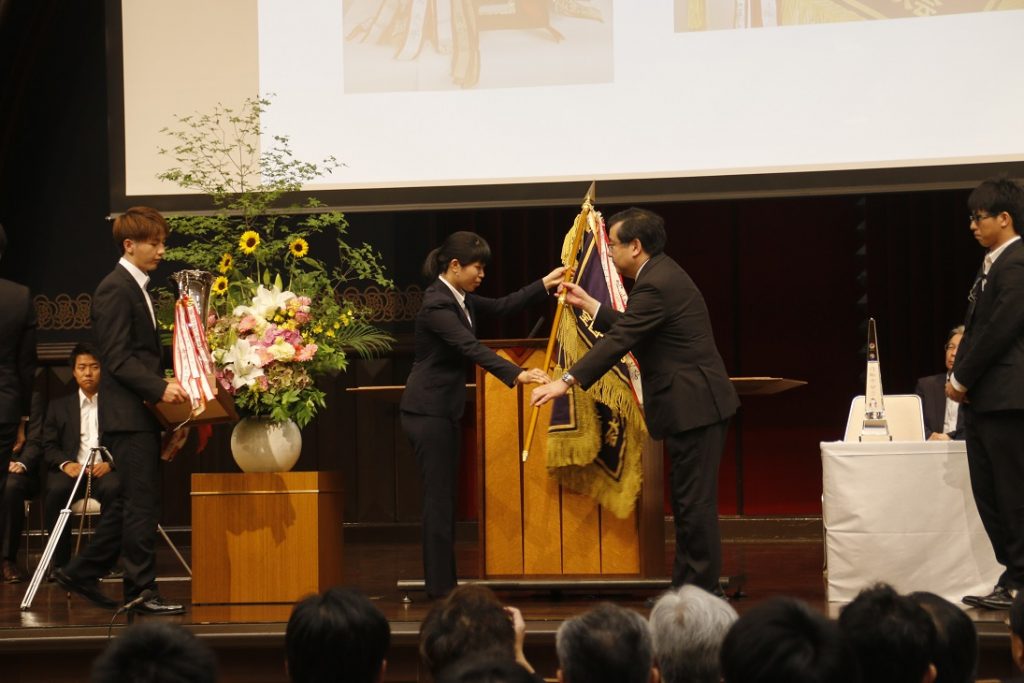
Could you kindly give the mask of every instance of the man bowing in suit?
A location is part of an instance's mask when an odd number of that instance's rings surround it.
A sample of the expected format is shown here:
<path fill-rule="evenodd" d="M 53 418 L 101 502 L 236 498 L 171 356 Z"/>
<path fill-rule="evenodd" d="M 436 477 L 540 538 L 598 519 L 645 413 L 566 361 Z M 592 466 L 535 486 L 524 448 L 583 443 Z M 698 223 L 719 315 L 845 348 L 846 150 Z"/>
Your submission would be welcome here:
<path fill-rule="evenodd" d="M 992 592 L 985 596 L 964 596 L 963 603 L 993 609 L 1009 609 L 1017 592 L 1024 587 L 1024 505 L 1020 496 L 1024 488 L 1024 250 L 1018 230 L 1024 223 L 1024 188 L 1009 179 L 987 179 L 969 196 L 970 228 L 977 241 L 987 250 L 969 297 L 965 328 L 946 389 L 947 397 L 963 403 L 967 452 L 972 491 L 982 521 L 998 562 L 1006 567 Z"/>
<path fill-rule="evenodd" d="M 534 389 L 531 402 L 537 406 L 566 393 L 575 383 L 585 390 L 631 351 L 639 364 L 643 386 L 645 418 L 651 436 L 663 440 L 671 461 L 671 493 L 676 535 L 676 549 L 672 585 L 693 584 L 720 595 L 721 554 L 717 503 L 718 471 L 729 420 L 740 404 L 716 347 L 704 298 L 688 274 L 663 252 L 666 236 L 663 218 L 647 210 L 631 208 L 610 217 L 609 249 L 616 267 L 622 275 L 636 280 L 623 313 L 601 305 L 578 286 L 565 283 L 566 301 L 595 317 L 594 327 L 605 332 L 589 352 L 558 380 Z"/>
<path fill-rule="evenodd" d="M 153 304 L 147 290 L 148 273 L 156 269 L 163 256 L 169 227 L 160 213 L 149 207 L 132 207 L 114 220 L 113 239 L 123 255 L 112 272 L 101 281 L 92 300 L 92 323 L 102 365 L 98 419 L 101 445 L 106 446 L 116 461 L 121 480 L 121 494 L 104 513 L 88 548 L 62 569 L 56 569 L 53 576 L 60 585 L 104 607 L 116 607 L 119 603 L 99 591 L 98 579 L 111 569 L 120 551 L 124 570 L 124 602 L 132 601 L 148 590 L 154 595 L 134 608 L 144 614 L 182 614 L 184 606 L 166 603 L 156 592 L 155 545 L 160 509 L 159 461 L 160 457 L 160 425 L 144 404 L 161 402 L 179 403 L 187 400 L 187 395 L 179 383 L 163 379 L 161 349 Z"/>

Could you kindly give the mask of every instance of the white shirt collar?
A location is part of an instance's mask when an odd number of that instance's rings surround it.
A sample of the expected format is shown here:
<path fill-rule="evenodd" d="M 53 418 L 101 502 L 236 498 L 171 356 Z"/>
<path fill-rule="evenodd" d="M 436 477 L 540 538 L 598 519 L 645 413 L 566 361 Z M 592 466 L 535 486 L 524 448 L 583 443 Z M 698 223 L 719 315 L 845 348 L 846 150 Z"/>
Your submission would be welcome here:
<path fill-rule="evenodd" d="M 989 270 L 996 260 L 1005 250 L 1011 244 L 1021 239 L 1019 235 L 1012 238 L 997 248 L 987 253 L 984 260 L 985 268 L 984 272 L 987 274 Z"/>
<path fill-rule="evenodd" d="M 132 276 L 133 278 L 144 291 L 150 279 L 148 275 L 143 271 L 124 257 L 120 257 L 119 264 L 123 266 Z"/>
<path fill-rule="evenodd" d="M 80 408 L 86 404 L 93 405 L 93 406 L 97 404 L 98 392 L 91 397 L 91 398 L 87 396 L 81 388 L 78 389 L 79 398 L 79 402 Z"/>
<path fill-rule="evenodd" d="M 449 288 L 456 298 L 457 302 L 465 309 L 465 293 L 459 291 L 449 282 L 442 276 L 440 276 L 437 278 Z"/>

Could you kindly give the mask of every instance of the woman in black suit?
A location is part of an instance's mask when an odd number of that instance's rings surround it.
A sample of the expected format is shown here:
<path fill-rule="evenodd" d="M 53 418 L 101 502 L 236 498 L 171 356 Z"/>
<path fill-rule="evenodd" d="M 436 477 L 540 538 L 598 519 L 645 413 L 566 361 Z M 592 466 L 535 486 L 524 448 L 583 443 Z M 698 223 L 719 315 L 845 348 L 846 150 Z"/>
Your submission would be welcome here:
<path fill-rule="evenodd" d="M 482 281 L 491 253 L 487 242 L 475 233 L 460 231 L 449 236 L 442 245 L 429 253 L 424 265 L 424 274 L 433 281 L 425 290 L 422 304 L 415 321 L 415 360 L 400 403 L 402 427 L 412 444 L 424 481 L 423 516 L 423 553 L 426 590 L 429 598 L 444 597 L 456 584 L 454 549 L 454 521 L 457 467 L 459 456 L 459 422 L 464 410 L 467 360 L 472 361 L 508 385 L 548 382 L 548 378 L 540 369 L 524 370 L 477 341 L 475 332 L 478 316 L 500 316 L 514 313 L 542 297 L 561 281 L 565 268 L 556 268 L 543 278 L 507 296 L 493 299 L 473 294 Z"/>

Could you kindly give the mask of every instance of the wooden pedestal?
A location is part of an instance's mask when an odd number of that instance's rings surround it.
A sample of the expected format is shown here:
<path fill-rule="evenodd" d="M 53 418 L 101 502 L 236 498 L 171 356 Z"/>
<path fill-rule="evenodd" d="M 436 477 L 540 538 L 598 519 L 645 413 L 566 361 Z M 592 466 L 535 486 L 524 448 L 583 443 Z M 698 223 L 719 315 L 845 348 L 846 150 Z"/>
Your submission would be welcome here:
<path fill-rule="evenodd" d="M 292 603 L 308 594 L 322 591 L 341 582 L 343 511 L 342 476 L 340 472 L 287 472 L 283 473 L 200 473 L 192 475 L 192 547 L 193 569 L 192 600 L 194 604 Z"/>

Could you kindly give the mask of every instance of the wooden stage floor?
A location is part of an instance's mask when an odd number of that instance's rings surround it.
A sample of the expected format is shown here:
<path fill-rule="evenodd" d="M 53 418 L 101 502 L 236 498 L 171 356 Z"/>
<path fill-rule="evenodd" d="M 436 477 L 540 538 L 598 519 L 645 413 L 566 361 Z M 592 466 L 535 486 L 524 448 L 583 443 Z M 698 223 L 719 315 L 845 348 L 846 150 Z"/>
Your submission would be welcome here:
<path fill-rule="evenodd" d="M 42 584 L 30 611 L 19 610 L 27 584 L 0 584 L 0 669 L 5 683 L 82 680 L 93 658 L 106 641 L 112 613 L 68 595 L 53 583 Z M 221 681 L 286 681 L 283 665 L 283 633 L 291 606 L 212 607 L 190 605 L 190 582 L 169 580 L 159 584 L 165 598 L 186 603 L 188 612 L 181 616 L 156 618 L 182 624 L 214 647 L 219 657 Z M 403 603 L 395 581 L 421 578 L 418 543 L 348 542 L 345 549 L 346 584 L 360 588 L 376 603 L 391 623 L 393 636 L 387 680 L 417 681 L 416 642 L 419 624 L 430 606 L 422 594 L 411 593 L 412 604 Z M 731 602 L 740 614 L 771 596 L 791 595 L 834 617 L 838 611 L 826 602 L 822 571 L 823 547 L 819 540 L 796 541 L 733 541 L 723 544 L 723 572 L 730 576 L 745 575 L 744 597 Z M 542 676 L 555 676 L 554 633 L 563 620 L 580 613 L 604 599 L 647 613 L 644 603 L 654 592 L 603 594 L 498 591 L 503 601 L 520 608 L 527 623 L 527 655 Z M 978 626 L 982 647 L 981 677 L 1000 677 L 1011 673 L 1005 612 L 967 610 Z M 456 549 L 463 576 L 478 563 L 476 543 L 460 543 Z M 157 563 L 163 577 L 181 574 L 182 569 L 161 543 Z M 103 590 L 113 597 L 120 597 L 120 583 L 110 581 Z M 666 577 L 671 564 L 672 544 L 666 547 Z M 112 634 L 123 628 L 124 618 L 119 618 Z"/>

